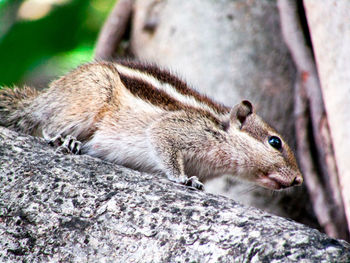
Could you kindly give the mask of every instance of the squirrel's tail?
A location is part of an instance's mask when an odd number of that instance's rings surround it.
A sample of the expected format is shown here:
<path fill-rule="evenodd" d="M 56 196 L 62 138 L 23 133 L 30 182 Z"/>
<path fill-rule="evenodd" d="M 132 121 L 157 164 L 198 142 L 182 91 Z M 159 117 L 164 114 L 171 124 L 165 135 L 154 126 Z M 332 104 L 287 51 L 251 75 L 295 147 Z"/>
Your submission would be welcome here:
<path fill-rule="evenodd" d="M 33 88 L 26 86 L 22 88 L 10 88 L 6 87 L 0 88 L 0 126 L 4 126 L 20 131 L 27 132 L 31 129 L 33 125 L 28 125 L 30 121 L 27 116 L 31 114 L 30 113 L 28 107 L 31 103 L 39 94 L 37 90 Z"/>

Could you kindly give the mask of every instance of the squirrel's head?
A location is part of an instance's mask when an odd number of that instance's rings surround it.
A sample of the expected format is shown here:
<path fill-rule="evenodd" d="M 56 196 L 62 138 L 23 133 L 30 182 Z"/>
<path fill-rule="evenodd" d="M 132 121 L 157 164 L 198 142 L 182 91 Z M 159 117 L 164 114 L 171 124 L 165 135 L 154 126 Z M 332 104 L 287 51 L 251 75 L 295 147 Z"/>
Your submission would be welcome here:
<path fill-rule="evenodd" d="M 276 131 L 262 120 L 259 116 L 255 114 L 252 104 L 249 101 L 245 100 L 231 109 L 229 124 L 226 131 L 230 134 L 231 142 L 236 149 L 240 147 L 240 155 L 233 159 L 233 170 L 235 175 L 248 180 L 266 188 L 277 190 L 293 186 L 302 184 L 303 178 L 299 170 L 296 160 L 292 151 L 288 145 Z"/>

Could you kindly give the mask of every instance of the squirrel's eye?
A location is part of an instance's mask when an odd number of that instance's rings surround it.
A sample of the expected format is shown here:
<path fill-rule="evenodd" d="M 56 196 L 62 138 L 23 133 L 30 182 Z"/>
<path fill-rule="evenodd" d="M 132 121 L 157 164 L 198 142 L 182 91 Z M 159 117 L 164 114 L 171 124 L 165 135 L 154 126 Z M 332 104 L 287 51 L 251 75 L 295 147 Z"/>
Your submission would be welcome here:
<path fill-rule="evenodd" d="M 270 136 L 268 140 L 269 144 L 273 147 L 278 150 L 281 150 L 282 146 L 282 142 L 280 138 L 276 136 Z"/>

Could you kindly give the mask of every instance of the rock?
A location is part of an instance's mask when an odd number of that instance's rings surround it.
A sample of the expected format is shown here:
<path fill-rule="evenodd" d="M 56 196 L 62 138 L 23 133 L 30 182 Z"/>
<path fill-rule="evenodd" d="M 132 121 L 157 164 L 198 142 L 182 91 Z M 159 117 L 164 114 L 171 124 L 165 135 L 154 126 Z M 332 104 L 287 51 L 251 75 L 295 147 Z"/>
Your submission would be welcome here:
<path fill-rule="evenodd" d="M 41 139 L 16 133 L 4 128 L 0 129 L 0 262 L 293 262 L 350 262 L 350 245 L 344 241 L 330 238 L 313 229 L 286 219 L 268 214 L 257 209 L 243 206 L 230 199 L 191 189 L 169 181 L 159 175 L 145 174 L 93 158 L 89 156 L 65 155 L 56 152 Z"/>

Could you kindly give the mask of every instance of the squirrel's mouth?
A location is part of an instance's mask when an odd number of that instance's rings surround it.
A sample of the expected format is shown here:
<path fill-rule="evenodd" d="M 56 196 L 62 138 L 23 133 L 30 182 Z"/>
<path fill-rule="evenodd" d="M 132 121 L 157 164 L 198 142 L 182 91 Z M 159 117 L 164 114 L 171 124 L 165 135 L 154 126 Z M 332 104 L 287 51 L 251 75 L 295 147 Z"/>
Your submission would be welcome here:
<path fill-rule="evenodd" d="M 278 175 L 274 176 L 273 174 L 260 174 L 257 179 L 257 183 L 262 186 L 269 189 L 276 190 L 280 190 L 289 187 L 291 184 L 282 179 L 278 178 Z"/>

